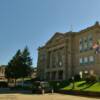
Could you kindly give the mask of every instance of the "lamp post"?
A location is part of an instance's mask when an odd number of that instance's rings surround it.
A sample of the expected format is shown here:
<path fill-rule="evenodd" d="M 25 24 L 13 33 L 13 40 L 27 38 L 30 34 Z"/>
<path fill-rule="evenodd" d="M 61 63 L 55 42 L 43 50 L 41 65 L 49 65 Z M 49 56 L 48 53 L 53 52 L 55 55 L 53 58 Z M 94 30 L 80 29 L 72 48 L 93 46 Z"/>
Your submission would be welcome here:
<path fill-rule="evenodd" d="M 72 76 L 72 89 L 76 88 L 75 87 L 75 83 L 74 76 Z"/>

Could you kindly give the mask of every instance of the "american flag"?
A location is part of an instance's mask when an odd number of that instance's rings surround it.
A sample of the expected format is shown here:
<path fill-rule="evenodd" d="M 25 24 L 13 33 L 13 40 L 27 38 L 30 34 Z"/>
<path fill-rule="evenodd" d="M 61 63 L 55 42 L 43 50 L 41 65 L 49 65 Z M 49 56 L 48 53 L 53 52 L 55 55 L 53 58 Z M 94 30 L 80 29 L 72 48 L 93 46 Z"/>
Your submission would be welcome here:
<path fill-rule="evenodd" d="M 95 49 L 96 54 L 100 52 L 100 46 L 99 42 L 95 43 L 94 43 L 92 47 L 94 49 Z"/>
<path fill-rule="evenodd" d="M 94 43 L 92 47 L 94 49 L 98 48 L 99 45 L 96 43 Z"/>

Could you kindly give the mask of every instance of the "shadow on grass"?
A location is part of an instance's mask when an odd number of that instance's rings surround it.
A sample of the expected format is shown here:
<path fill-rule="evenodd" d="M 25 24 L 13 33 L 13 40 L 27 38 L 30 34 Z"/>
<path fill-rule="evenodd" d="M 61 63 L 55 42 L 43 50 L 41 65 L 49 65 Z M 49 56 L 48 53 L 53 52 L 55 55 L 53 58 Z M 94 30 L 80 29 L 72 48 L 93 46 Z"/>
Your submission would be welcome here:
<path fill-rule="evenodd" d="M 84 90 L 90 87 L 96 83 L 97 82 L 92 82 L 90 83 L 85 83 L 82 85 L 81 86 L 85 85 L 87 86 L 79 90 Z"/>
<path fill-rule="evenodd" d="M 86 85 L 86 82 L 79 84 L 78 87 L 82 87 L 82 86 Z"/>
<path fill-rule="evenodd" d="M 72 88 L 69 90 L 73 90 L 77 87 L 81 88 L 82 89 L 78 89 L 81 91 L 86 89 L 90 87 L 96 83 L 97 82 L 91 82 L 87 83 L 85 82 L 83 83 L 82 83 L 77 86 L 74 84 L 72 84 Z"/>

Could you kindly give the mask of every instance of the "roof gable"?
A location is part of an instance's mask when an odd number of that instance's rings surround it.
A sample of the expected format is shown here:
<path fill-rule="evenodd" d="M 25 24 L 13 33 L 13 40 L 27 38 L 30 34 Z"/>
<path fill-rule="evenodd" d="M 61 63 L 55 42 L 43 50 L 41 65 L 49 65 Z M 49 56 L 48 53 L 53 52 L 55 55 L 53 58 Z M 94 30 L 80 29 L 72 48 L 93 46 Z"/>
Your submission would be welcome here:
<path fill-rule="evenodd" d="M 62 33 L 57 32 L 52 36 L 54 37 L 50 37 L 52 38 L 45 44 L 47 45 L 51 44 L 56 41 L 60 39 L 64 38 L 64 34 Z"/>

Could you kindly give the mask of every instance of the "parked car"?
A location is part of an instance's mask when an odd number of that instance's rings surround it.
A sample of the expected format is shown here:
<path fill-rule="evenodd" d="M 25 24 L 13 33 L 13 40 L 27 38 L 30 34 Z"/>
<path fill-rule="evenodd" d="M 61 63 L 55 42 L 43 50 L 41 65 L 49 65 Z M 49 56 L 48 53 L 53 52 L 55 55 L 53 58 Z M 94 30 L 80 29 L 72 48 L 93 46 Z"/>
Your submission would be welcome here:
<path fill-rule="evenodd" d="M 8 87 L 8 83 L 4 81 L 0 81 L 0 88 L 7 88 Z"/>
<path fill-rule="evenodd" d="M 16 86 L 21 86 L 28 87 L 32 87 L 32 83 L 29 81 L 23 81 L 25 82 L 20 81 L 22 82 L 18 82 L 17 81 Z"/>
<path fill-rule="evenodd" d="M 38 82 L 34 82 L 32 90 L 32 93 L 41 93 L 42 94 L 51 92 L 52 93 L 55 91 L 53 89 L 48 82 L 43 82 L 45 81 L 40 82 L 42 81 L 36 81 Z"/>

